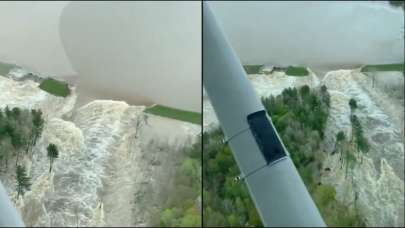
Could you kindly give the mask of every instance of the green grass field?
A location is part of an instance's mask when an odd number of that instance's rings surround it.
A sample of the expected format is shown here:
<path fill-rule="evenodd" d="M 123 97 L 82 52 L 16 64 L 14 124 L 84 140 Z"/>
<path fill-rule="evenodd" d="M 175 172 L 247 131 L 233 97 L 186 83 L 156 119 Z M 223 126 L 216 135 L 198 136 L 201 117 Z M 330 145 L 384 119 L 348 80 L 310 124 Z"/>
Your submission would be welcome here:
<path fill-rule="evenodd" d="M 0 75 L 5 76 L 7 75 L 12 68 L 17 67 L 13 64 L 5 63 L 4 62 L 0 62 Z"/>
<path fill-rule="evenodd" d="M 299 67 L 289 66 L 285 72 L 287 75 L 294 76 L 307 76 L 309 74 L 308 70 L 304 67 Z"/>
<path fill-rule="evenodd" d="M 201 113 L 186 111 L 169 107 L 160 105 L 155 105 L 153 106 L 145 109 L 144 112 L 156 115 L 170 118 L 188 122 L 196 124 L 201 124 Z"/>
<path fill-rule="evenodd" d="M 246 73 L 249 74 L 258 74 L 260 73 L 260 69 L 264 66 L 262 65 L 243 65 L 243 69 L 244 68 Z"/>
<path fill-rule="evenodd" d="M 369 65 L 365 65 L 363 68 L 362 66 L 361 72 L 365 72 L 380 71 L 399 71 L 404 72 L 404 63 L 398 63 L 394 64 L 387 64 Z"/>
<path fill-rule="evenodd" d="M 56 96 L 66 97 L 67 96 L 70 94 L 70 90 L 67 83 L 62 81 L 55 80 L 55 79 L 48 78 L 44 80 L 43 80 L 39 87 L 43 90 L 47 92 Z"/>

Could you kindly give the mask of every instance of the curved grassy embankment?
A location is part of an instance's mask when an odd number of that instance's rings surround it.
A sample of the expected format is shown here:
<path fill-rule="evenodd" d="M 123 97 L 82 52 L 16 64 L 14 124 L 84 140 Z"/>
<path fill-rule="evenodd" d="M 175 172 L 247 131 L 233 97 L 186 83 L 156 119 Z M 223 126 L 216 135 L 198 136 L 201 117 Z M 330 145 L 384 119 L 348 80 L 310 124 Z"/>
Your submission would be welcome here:
<path fill-rule="evenodd" d="M 404 63 L 396 63 L 394 64 L 384 64 L 370 65 L 366 65 L 361 68 L 361 72 L 365 72 L 382 71 L 397 71 L 404 72 Z"/>
<path fill-rule="evenodd" d="M 201 124 L 201 113 L 194 112 L 177 109 L 161 105 L 155 105 L 153 106 L 145 109 L 144 112 L 156 115 L 170 118 L 188 122 L 196 124 Z"/>
<path fill-rule="evenodd" d="M 68 84 L 65 82 L 56 80 L 51 78 L 46 78 L 48 79 L 44 79 L 38 87 L 45 91 L 56 96 L 66 97 L 67 96 L 70 94 L 70 90 Z"/>
<path fill-rule="evenodd" d="M 68 84 L 65 82 L 56 80 L 51 78 L 48 78 L 43 80 L 39 86 L 39 88 L 40 88 L 45 91 L 56 96 L 66 97 L 70 94 L 70 90 Z M 12 69 L 18 67 L 17 65 L 12 64 L 8 63 L 0 62 L 0 75 L 5 76 L 7 76 Z"/>

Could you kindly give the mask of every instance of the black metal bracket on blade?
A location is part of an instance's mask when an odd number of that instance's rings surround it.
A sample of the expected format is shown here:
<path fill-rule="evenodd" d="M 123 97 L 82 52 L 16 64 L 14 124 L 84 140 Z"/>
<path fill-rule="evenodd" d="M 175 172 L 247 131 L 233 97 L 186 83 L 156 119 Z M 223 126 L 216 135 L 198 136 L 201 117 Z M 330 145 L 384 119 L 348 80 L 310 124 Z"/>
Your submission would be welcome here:
<path fill-rule="evenodd" d="M 263 168 L 267 166 L 272 165 L 282 160 L 287 157 L 285 150 L 274 128 L 271 124 L 269 120 L 266 115 L 266 110 L 260 110 L 262 111 L 255 112 L 248 115 L 247 118 L 248 124 L 254 138 L 263 156 L 266 161 L 266 165 L 259 167 L 256 169 L 245 175 L 240 175 L 234 178 L 235 181 L 238 182 L 244 179 L 257 172 Z"/>
<path fill-rule="evenodd" d="M 250 127 L 250 129 L 265 160 L 268 165 L 277 161 L 284 157 L 288 156 L 287 155 L 283 146 L 278 136 L 276 131 L 272 125 L 267 117 L 265 110 L 261 110 L 250 114 L 247 117 L 247 121 Z"/>

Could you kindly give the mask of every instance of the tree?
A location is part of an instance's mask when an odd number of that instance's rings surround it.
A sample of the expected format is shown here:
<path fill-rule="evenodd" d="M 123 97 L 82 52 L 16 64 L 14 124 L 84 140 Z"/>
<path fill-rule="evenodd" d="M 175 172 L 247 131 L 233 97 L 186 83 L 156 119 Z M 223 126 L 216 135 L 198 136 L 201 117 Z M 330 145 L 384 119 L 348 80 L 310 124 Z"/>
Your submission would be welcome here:
<path fill-rule="evenodd" d="M 356 162 L 356 157 L 351 153 L 348 152 L 350 151 L 346 151 L 346 157 L 345 155 L 346 165 L 345 174 L 345 178 L 346 180 L 349 168 L 352 169 L 353 169 Z"/>
<path fill-rule="evenodd" d="M 352 112 L 357 108 L 357 103 L 355 99 L 351 98 L 349 101 L 349 105 Z"/>
<path fill-rule="evenodd" d="M 302 98 L 306 97 L 309 93 L 310 95 L 310 87 L 307 85 L 302 86 L 299 90 L 299 92 Z"/>
<path fill-rule="evenodd" d="M 12 111 L 12 116 L 16 119 L 18 119 L 21 113 L 21 111 L 18 107 L 14 107 L 11 111 Z"/>
<path fill-rule="evenodd" d="M 5 111 L 5 113 L 7 118 L 11 118 L 12 116 L 12 111 L 8 108 L 10 107 L 6 106 Z"/>
<path fill-rule="evenodd" d="M 58 149 L 56 145 L 51 143 L 51 144 L 48 145 L 47 150 L 48 153 L 47 154 L 50 161 L 50 166 L 49 173 L 51 172 L 53 163 L 54 161 L 54 159 L 58 158 L 58 153 L 59 155 Z"/>
<path fill-rule="evenodd" d="M 369 144 L 366 138 L 362 135 L 360 136 L 359 137 L 357 141 L 358 141 L 358 149 L 364 154 L 369 152 L 370 146 L 369 148 Z M 363 155 L 361 157 L 361 164 L 363 161 Z"/>
<path fill-rule="evenodd" d="M 351 122 L 352 126 L 351 142 L 352 140 L 353 142 L 353 138 L 354 139 L 357 134 L 358 136 L 358 132 L 361 127 L 360 123 L 356 115 L 354 114 L 353 113 L 350 117 Z"/>
<path fill-rule="evenodd" d="M 327 91 L 327 86 L 326 85 L 322 85 L 321 87 L 321 91 L 322 93 L 326 93 Z"/>
<path fill-rule="evenodd" d="M 30 180 L 31 179 L 27 176 L 25 167 L 23 166 L 18 165 L 16 171 L 17 189 L 17 198 L 25 193 L 25 191 L 29 190 L 31 185 Z"/>
<path fill-rule="evenodd" d="M 346 137 L 343 131 L 339 131 L 336 136 L 335 151 L 339 150 L 340 157 L 340 161 L 342 157 L 342 143 L 345 139 Z"/>
<path fill-rule="evenodd" d="M 40 110 L 31 110 L 32 120 L 33 127 L 32 130 L 31 137 L 31 141 L 29 146 L 30 150 L 34 145 L 35 147 L 36 142 L 41 135 L 43 130 L 44 122 L 44 120 L 42 116 L 42 111 Z"/>
<path fill-rule="evenodd" d="M 14 131 L 14 132 L 11 136 L 11 142 L 14 148 L 14 150 L 16 154 L 16 161 L 15 165 L 17 166 L 18 165 L 19 157 L 21 150 L 24 144 L 24 140 L 23 135 L 18 132 Z"/>
<path fill-rule="evenodd" d="M 345 140 L 345 135 L 343 131 L 340 131 L 338 132 L 336 137 L 338 142 L 340 142 L 344 140 Z"/>
<path fill-rule="evenodd" d="M 0 141 L 0 155 L 1 159 L 4 159 L 5 163 L 5 167 L 7 170 L 8 166 L 8 160 L 9 158 L 12 154 L 13 147 L 11 141 L 10 137 L 6 137 L 1 140 Z"/>
<path fill-rule="evenodd" d="M 330 107 L 330 94 L 328 92 L 326 85 L 322 85 L 321 87 L 321 91 L 322 101 L 327 105 L 325 106 Z"/>
<path fill-rule="evenodd" d="M 43 129 L 44 124 L 44 120 L 42 116 L 42 111 L 40 110 L 33 110 L 31 111 L 32 115 L 32 121 L 34 128 L 34 141 L 36 141 L 39 137 L 40 136 Z"/>

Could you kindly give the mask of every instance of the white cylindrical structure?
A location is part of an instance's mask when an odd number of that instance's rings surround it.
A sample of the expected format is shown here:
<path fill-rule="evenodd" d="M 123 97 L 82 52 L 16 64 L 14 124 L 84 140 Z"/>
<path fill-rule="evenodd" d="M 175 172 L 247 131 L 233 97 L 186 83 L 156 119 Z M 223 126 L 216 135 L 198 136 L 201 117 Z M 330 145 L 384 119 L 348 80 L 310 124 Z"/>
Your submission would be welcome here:
<path fill-rule="evenodd" d="M 19 214 L 16 209 L 15 209 L 6 192 L 1 182 L 0 183 L 0 227 L 23 227 L 25 226 Z"/>
<path fill-rule="evenodd" d="M 326 226 L 318 210 L 299 175 L 292 161 L 269 119 L 265 114 L 263 105 L 248 80 L 241 64 L 226 38 L 224 33 L 217 23 L 214 16 L 207 3 L 203 3 L 203 80 L 204 86 L 238 165 L 246 182 L 253 200 L 258 210 L 264 226 L 306 226 L 313 227 Z"/>

